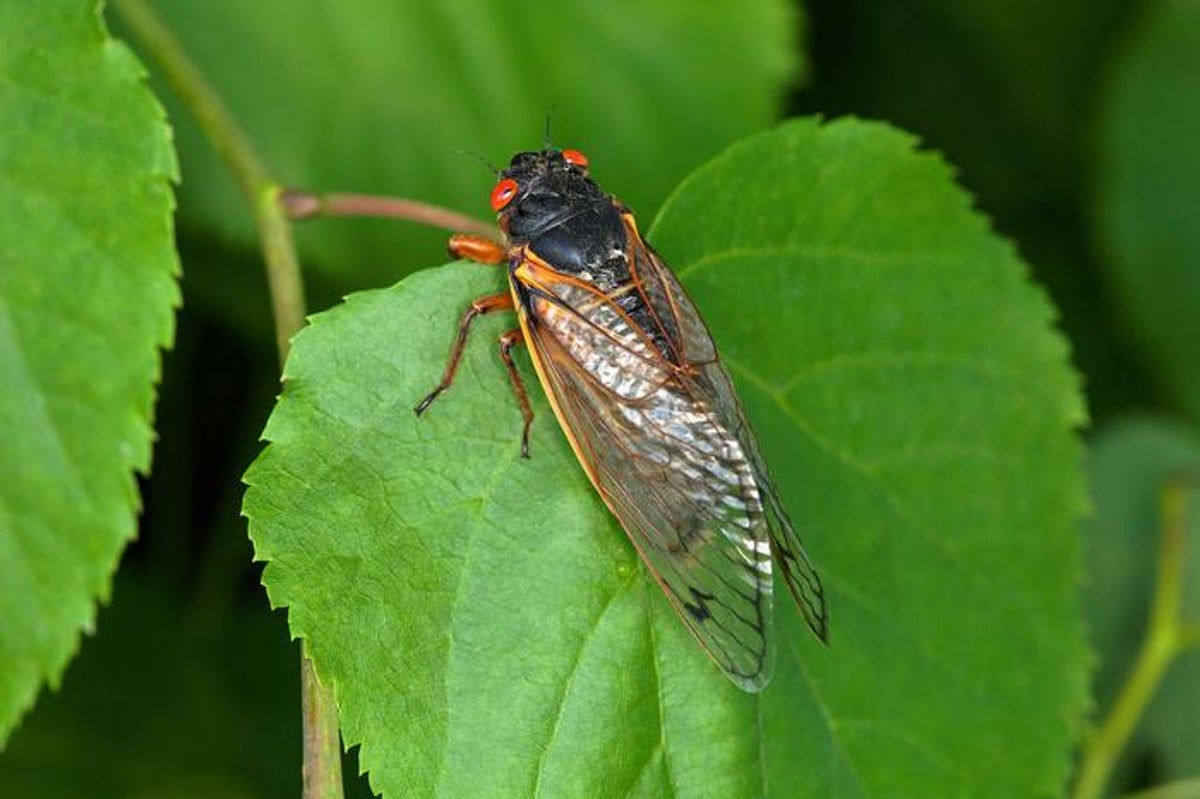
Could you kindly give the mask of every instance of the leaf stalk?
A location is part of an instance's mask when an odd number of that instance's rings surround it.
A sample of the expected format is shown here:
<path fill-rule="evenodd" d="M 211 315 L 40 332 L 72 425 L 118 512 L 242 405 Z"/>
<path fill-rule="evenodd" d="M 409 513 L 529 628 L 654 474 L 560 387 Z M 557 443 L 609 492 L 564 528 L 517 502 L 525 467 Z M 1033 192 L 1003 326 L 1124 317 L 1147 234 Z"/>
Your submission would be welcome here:
<path fill-rule="evenodd" d="M 1100 799 L 1118 759 L 1172 661 L 1188 647 L 1200 644 L 1196 626 L 1186 624 L 1181 616 L 1185 561 L 1184 555 L 1189 493 L 1192 487 L 1186 480 L 1171 480 L 1164 485 L 1159 497 L 1160 539 L 1156 581 L 1147 630 L 1134 665 L 1108 715 L 1090 738 L 1085 748 L 1072 797 L 1076 799 Z"/>
<path fill-rule="evenodd" d="M 316 194 L 296 189 L 286 189 L 278 199 L 291 220 L 302 220 L 319 216 L 332 217 L 345 216 L 386 218 L 414 222 L 456 233 L 469 233 L 482 236 L 494 241 L 500 241 L 496 226 L 450 209 L 409 199 L 385 196 L 345 193 Z"/>

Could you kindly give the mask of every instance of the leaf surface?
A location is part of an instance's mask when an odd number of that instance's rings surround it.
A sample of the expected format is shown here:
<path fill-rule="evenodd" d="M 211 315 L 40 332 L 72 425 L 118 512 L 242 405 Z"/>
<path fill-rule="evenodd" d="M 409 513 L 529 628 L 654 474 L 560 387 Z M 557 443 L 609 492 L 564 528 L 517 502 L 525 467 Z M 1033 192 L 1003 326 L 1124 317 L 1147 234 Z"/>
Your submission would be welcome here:
<path fill-rule="evenodd" d="M 455 384 L 419 421 L 410 409 L 438 380 L 460 314 L 470 298 L 502 288 L 501 274 L 464 263 L 416 274 L 390 289 L 361 293 L 315 320 L 295 341 L 284 393 L 264 433 L 270 443 L 247 475 L 246 514 L 272 602 L 287 606 L 292 633 L 307 639 L 321 675 L 335 686 L 347 742 L 362 743 L 361 760 L 384 795 L 893 796 L 1022 797 L 1059 792 L 1084 699 L 1086 654 L 1077 595 L 1080 566 L 1075 522 L 1084 504 L 1076 427 L 1084 418 L 1078 387 L 1045 297 L 1031 284 L 1011 247 L 992 234 L 936 156 L 914 152 L 912 138 L 878 124 L 800 120 L 743 141 L 689 177 L 672 195 L 648 236 L 694 294 L 730 367 L 784 498 L 826 581 L 833 629 L 828 648 L 809 636 L 780 586 L 775 632 L 781 644 L 774 682 L 756 697 L 727 683 L 691 640 L 585 478 L 537 389 L 531 461 L 519 459 L 520 418 L 492 343 L 512 319 L 483 319 Z"/>
<path fill-rule="evenodd" d="M 0 116 L 6 129 L 0 139 L 0 421 L 5 431 L 0 466 L 0 743 L 46 681 L 56 685 L 83 632 L 90 630 L 123 546 L 134 535 L 139 502 L 134 475 L 148 471 L 153 433 L 151 425 L 161 349 L 170 344 L 178 296 L 172 226 L 174 153 L 161 108 L 142 81 L 143 70 L 125 46 L 107 37 L 92 0 L 59 0 L 42 4 L 0 4 Z"/>

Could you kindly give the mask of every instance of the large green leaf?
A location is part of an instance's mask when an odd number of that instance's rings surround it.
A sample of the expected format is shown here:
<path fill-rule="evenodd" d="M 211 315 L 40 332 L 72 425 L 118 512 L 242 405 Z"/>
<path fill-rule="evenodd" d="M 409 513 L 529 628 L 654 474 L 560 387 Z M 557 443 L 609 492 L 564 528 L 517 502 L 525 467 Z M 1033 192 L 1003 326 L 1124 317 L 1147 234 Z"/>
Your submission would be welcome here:
<path fill-rule="evenodd" d="M 913 140 L 882 126 L 849 120 L 826 126 L 802 120 L 741 142 L 688 179 L 669 201 L 650 236 L 692 290 L 731 366 L 781 489 L 825 576 L 833 623 L 831 646 L 821 647 L 786 606 L 776 617 L 781 649 L 775 681 L 754 697 L 729 685 L 690 639 L 578 468 L 539 391 L 530 461 L 518 458 L 520 420 L 492 342 L 511 320 L 488 318 L 479 327 L 455 386 L 419 421 L 409 409 L 437 381 L 458 316 L 469 298 L 501 287 L 501 276 L 475 265 L 457 265 L 413 275 L 393 288 L 354 295 L 299 334 L 286 370 L 286 389 L 264 435 L 271 442 L 249 472 L 245 508 L 272 602 L 288 606 L 292 632 L 307 639 L 321 676 L 336 689 L 346 741 L 362 744 L 361 760 L 384 795 L 1046 796 L 1059 790 L 1084 697 L 1086 655 L 1077 605 L 1078 545 L 1073 525 L 1083 503 L 1075 428 L 1084 415 L 1063 342 L 1051 329 L 1052 311 L 1008 245 L 991 234 L 938 158 L 913 152 Z"/>
<path fill-rule="evenodd" d="M 698 3 L 687 0 L 615 0 L 600 5 L 584 0 L 546 5 L 527 0 L 499 4 L 485 0 L 425 3 L 361 0 L 300 6 L 290 0 L 159 1 L 162 11 L 282 180 L 306 188 L 404 195 L 488 217 L 486 198 L 493 179 L 464 149 L 504 164 L 513 152 L 540 147 L 548 112 L 555 141 L 604 155 L 599 172 L 630 187 L 625 199 L 644 214 L 651 213 L 683 175 L 735 139 L 776 119 L 782 96 L 796 78 L 801 22 L 794 4 L 780 0 Z M 342 286 L 383 285 L 444 255 L 443 233 L 386 222 L 328 221 L 302 230 L 301 243 L 308 265 L 339 277 Z M 231 182 L 183 109 L 172 107 L 186 179 L 181 190 L 182 223 L 214 228 L 252 242 L 252 225 Z"/>
<path fill-rule="evenodd" d="M 0 3 L 0 118 L 5 121 L 0 143 L 0 416 L 4 431 L 0 473 L 0 742 L 32 700 L 44 679 L 56 684 L 83 631 L 90 629 L 123 545 L 134 535 L 138 500 L 133 472 L 148 470 L 152 437 L 151 420 L 160 349 L 170 343 L 177 295 L 171 216 L 175 161 L 162 111 L 142 82 L 142 70 L 127 49 L 105 36 L 94 0 L 62 0 L 34 4 Z"/>
<path fill-rule="evenodd" d="M 1193 429 L 1165 420 L 1133 418 L 1107 428 L 1095 438 L 1090 455 L 1090 470 L 1096 509 L 1088 528 L 1090 579 L 1087 584 L 1086 607 L 1100 662 L 1095 680 L 1098 711 L 1107 713 L 1129 672 L 1147 626 L 1151 599 L 1154 591 L 1160 539 L 1159 497 L 1166 481 L 1196 474 L 1200 466 L 1200 435 Z M 1138 773 L 1157 781 L 1194 776 L 1200 768 L 1200 651 L 1184 654 L 1168 671 L 1125 758 L 1125 780 Z M 1183 612 L 1190 621 L 1200 621 L 1200 490 L 1192 493 L 1185 550 L 1187 558 Z"/>
<path fill-rule="evenodd" d="M 1187 407 L 1194 418 L 1200 419 L 1200 364 L 1196 356 L 1196 343 L 1200 341 L 1200 183 L 1200 38 L 1200 4 L 1186 0 L 1163 0 L 1135 38 L 1117 72 L 1102 127 L 1101 235 L 1112 279 L 1111 296 L 1121 306 L 1159 380 Z"/>

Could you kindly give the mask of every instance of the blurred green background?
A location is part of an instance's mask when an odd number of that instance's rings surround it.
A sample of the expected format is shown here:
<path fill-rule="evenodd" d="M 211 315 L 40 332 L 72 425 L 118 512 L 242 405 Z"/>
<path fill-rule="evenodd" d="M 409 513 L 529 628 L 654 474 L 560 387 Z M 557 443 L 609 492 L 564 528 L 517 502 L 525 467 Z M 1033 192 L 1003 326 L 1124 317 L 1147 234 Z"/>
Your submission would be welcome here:
<path fill-rule="evenodd" d="M 1200 3 L 1177 0 L 1006 0 L 812 0 L 790 7 L 756 2 L 737 23 L 722 27 L 684 3 L 612 5 L 604 15 L 570 4 L 569 36 L 535 9 L 426 13 L 419 30 L 435 37 L 375 41 L 404 14 L 380 2 L 319 9 L 278 4 L 161 2 L 164 14 L 246 124 L 277 175 L 318 188 L 399 193 L 483 216 L 491 176 L 452 149 L 471 149 L 494 161 L 540 143 L 544 114 L 553 106 L 555 140 L 588 151 L 598 176 L 648 220 L 680 177 L 741 135 L 796 113 L 888 120 L 944 153 L 1000 233 L 1012 240 L 1059 307 L 1091 407 L 1095 517 L 1085 525 L 1093 574 L 1085 590 L 1098 653 L 1096 701 L 1106 708 L 1136 647 L 1149 594 L 1155 542 L 1154 489 L 1172 470 L 1200 462 L 1200 21 Z M 265 282 L 241 201 L 177 104 L 167 99 L 185 173 L 178 221 L 186 297 L 175 347 L 165 358 L 153 478 L 142 484 L 145 509 L 138 539 L 124 555 L 112 597 L 58 692 L 44 692 L 0 759 L 0 796 L 279 796 L 299 792 L 298 648 L 289 641 L 283 613 L 269 611 L 240 516 L 241 482 L 278 386 Z M 315 223 L 301 233 L 312 312 L 327 307 L 348 291 L 392 283 L 408 272 L 440 263 L 440 232 L 352 220 Z M 1200 773 L 1200 664 L 1194 651 L 1177 664 L 1122 766 L 1118 788 L 1125 790 Z M 742 55 L 731 68 L 714 56 L 701 75 L 678 70 L 690 49 L 721 44 Z M 388 156 L 375 165 L 356 151 L 360 123 L 374 126 L 370 139 Z M 564 67 L 553 57 L 562 47 L 593 54 Z M 1200 597 L 1192 590 L 1188 607 L 1200 618 Z"/>

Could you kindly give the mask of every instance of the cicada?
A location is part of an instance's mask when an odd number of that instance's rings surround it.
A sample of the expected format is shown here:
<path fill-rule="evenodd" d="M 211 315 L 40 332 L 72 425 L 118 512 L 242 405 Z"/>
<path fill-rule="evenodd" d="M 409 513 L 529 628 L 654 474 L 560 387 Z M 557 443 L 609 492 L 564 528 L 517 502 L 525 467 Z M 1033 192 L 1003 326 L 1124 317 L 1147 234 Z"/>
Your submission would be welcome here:
<path fill-rule="evenodd" d="M 829 626 L 822 584 L 772 484 L 757 443 L 706 324 L 673 273 L 640 234 L 632 212 L 590 178 L 587 158 L 577 150 L 549 148 L 517 154 L 499 175 L 490 199 L 506 244 L 462 233 L 450 239 L 453 256 L 507 267 L 509 291 L 475 300 L 463 318 L 441 383 L 414 409 L 420 414 L 452 383 L 473 319 L 490 312 L 514 309 L 520 326 L 501 337 L 499 350 L 524 417 L 521 454 L 528 456 L 528 433 L 533 417 L 526 390 L 510 351 L 517 343 L 528 343 L 532 363 L 563 431 L 592 484 L 625 531 L 683 623 L 728 678 L 746 691 L 759 692 L 771 679 L 773 567 L 777 565 L 808 626 L 824 642 Z"/>

